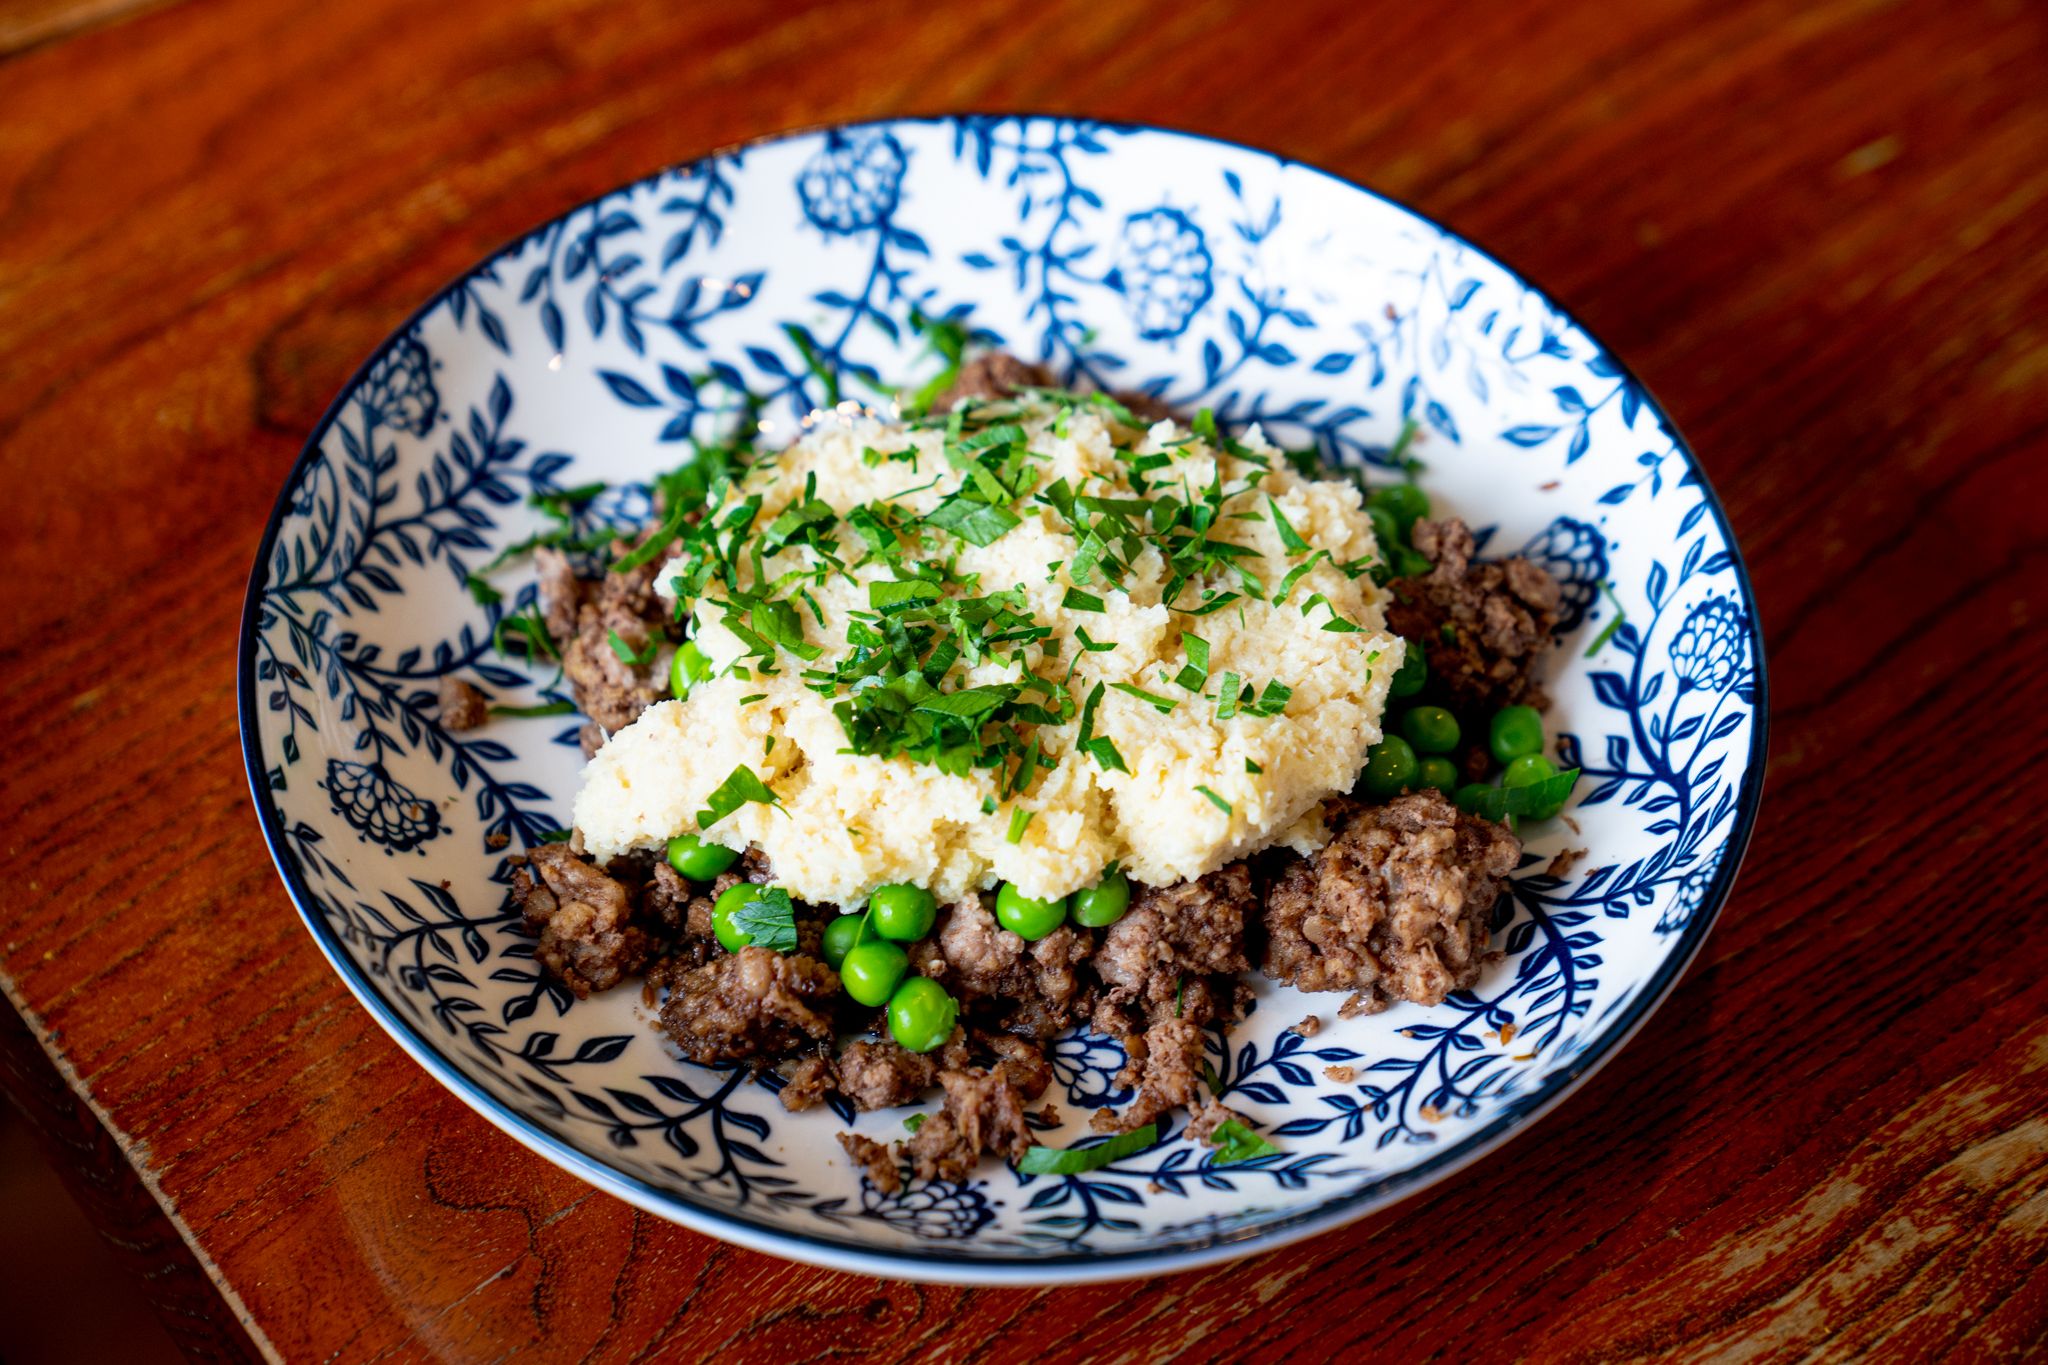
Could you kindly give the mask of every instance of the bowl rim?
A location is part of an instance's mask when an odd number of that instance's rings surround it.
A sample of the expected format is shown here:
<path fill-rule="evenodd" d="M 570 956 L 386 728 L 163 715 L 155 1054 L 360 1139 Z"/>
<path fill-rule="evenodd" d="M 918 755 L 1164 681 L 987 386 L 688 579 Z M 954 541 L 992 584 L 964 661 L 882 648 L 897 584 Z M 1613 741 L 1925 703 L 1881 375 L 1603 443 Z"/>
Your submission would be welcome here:
<path fill-rule="evenodd" d="M 648 1213 L 742 1247 L 834 1269 L 898 1280 L 963 1285 L 1039 1285 L 1098 1282 L 1195 1269 L 1288 1245 L 1391 1207 L 1465 1169 L 1550 1113 L 1626 1046 L 1675 989 L 1723 911 L 1754 832 L 1764 786 L 1770 715 L 1765 645 L 1753 582 L 1722 503 L 1692 448 L 1656 397 L 1621 356 L 1516 266 L 1425 213 L 1350 178 L 1264 147 L 1172 126 L 1031 111 L 958 111 L 800 124 L 714 147 L 578 201 L 503 242 L 431 294 L 373 348 L 331 399 L 288 470 L 269 516 L 246 585 L 237 643 L 237 718 L 246 777 L 266 847 L 291 901 L 324 956 L 356 999 L 395 1042 L 439 1083 L 509 1137 L 580 1179 Z M 1747 763 L 1721 860 L 1697 911 L 1648 982 L 1576 1059 L 1546 1074 L 1524 1101 L 1418 1164 L 1368 1182 L 1338 1198 L 1249 1229 L 1198 1235 L 1163 1249 L 1014 1253 L 966 1259 L 931 1250 L 869 1248 L 748 1218 L 631 1176 L 538 1127 L 471 1080 L 396 1009 L 347 953 L 291 863 L 281 819 L 268 796 L 254 665 L 257 624 L 269 562 L 294 491 L 347 402 L 382 356 L 478 274 L 517 250 L 537 232 L 610 197 L 734 153 L 822 134 L 953 123 L 965 118 L 1083 121 L 1095 126 L 1198 143 L 1269 159 L 1283 168 L 1297 168 L 1404 213 L 1501 269 L 1591 341 L 1639 391 L 1696 482 L 1731 558 L 1735 582 L 1748 613 L 1756 695 Z"/>

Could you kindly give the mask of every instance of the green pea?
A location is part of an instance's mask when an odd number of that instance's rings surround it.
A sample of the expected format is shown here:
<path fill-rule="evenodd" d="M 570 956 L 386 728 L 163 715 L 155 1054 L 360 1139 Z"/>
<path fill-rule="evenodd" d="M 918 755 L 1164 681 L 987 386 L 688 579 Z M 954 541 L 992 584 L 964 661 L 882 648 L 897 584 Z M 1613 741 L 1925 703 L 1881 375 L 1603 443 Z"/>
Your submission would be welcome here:
<path fill-rule="evenodd" d="M 1401 719 L 1401 731 L 1419 753 L 1438 754 L 1453 752 L 1458 746 L 1461 736 L 1460 726 L 1451 712 L 1440 706 L 1424 705 L 1410 708 Z"/>
<path fill-rule="evenodd" d="M 1425 649 L 1419 643 L 1404 639 L 1404 656 L 1402 665 L 1394 674 L 1390 682 L 1390 696 L 1397 699 L 1410 697 L 1419 693 L 1425 685 L 1428 677 L 1428 668 Z"/>
<path fill-rule="evenodd" d="M 1419 776 L 1419 761 L 1413 747 L 1399 736 L 1388 735 L 1370 749 L 1360 782 L 1368 795 L 1380 799 L 1391 798 L 1415 784 Z"/>
<path fill-rule="evenodd" d="M 721 945 L 731 952 L 736 952 L 752 943 L 751 935 L 732 925 L 732 917 L 748 903 L 759 896 L 763 888 L 750 882 L 741 882 L 730 887 L 718 897 L 714 904 L 713 917 L 714 934 Z"/>
<path fill-rule="evenodd" d="M 1540 714 L 1532 706 L 1514 705 L 1500 709 L 1491 720 L 1489 732 L 1489 747 L 1497 761 L 1506 764 L 1521 756 L 1540 752 L 1545 742 Z"/>
<path fill-rule="evenodd" d="M 671 680 L 673 695 L 679 699 L 687 697 L 694 685 L 709 678 L 711 674 L 710 662 L 696 642 L 692 640 L 681 645 L 672 659 Z"/>
<path fill-rule="evenodd" d="M 1375 539 L 1381 558 L 1391 565 L 1396 551 L 1402 546 L 1402 536 L 1395 518 L 1386 508 L 1370 504 L 1365 511 L 1373 528 Z"/>
<path fill-rule="evenodd" d="M 1108 874 L 1095 886 L 1078 892 L 1072 899 L 1072 917 L 1077 923 L 1087 927 L 1106 927 L 1115 923 L 1126 913 L 1130 898 L 1129 881 L 1120 870 Z"/>
<path fill-rule="evenodd" d="M 1068 905 L 1065 897 L 1047 900 L 1028 897 L 1007 881 L 999 889 L 996 906 L 996 918 L 1002 927 L 1029 941 L 1044 938 L 1066 921 Z"/>
<path fill-rule="evenodd" d="M 1539 754 L 1529 754 L 1518 757 L 1507 765 L 1502 779 L 1503 787 L 1514 788 L 1530 786 L 1546 781 L 1555 776 L 1557 770 L 1550 760 Z M 1528 812 L 1526 818 L 1539 820 L 1552 818 L 1559 814 L 1568 798 L 1568 794 L 1553 802 Z"/>
<path fill-rule="evenodd" d="M 875 932 L 883 938 L 904 942 L 911 942 L 925 937 L 932 929 L 936 916 L 936 901 L 929 891 L 911 884 L 890 884 L 877 888 L 868 901 Z"/>
<path fill-rule="evenodd" d="M 867 915 L 862 913 L 840 915 L 824 929 L 822 937 L 821 951 L 828 964 L 838 969 L 850 951 L 858 944 L 876 941 L 877 937 Z"/>
<path fill-rule="evenodd" d="M 862 1005 L 877 1007 L 890 1003 L 908 968 L 908 956 L 902 948 L 891 942 L 876 940 L 858 944 L 849 951 L 838 968 L 846 994 Z"/>
<path fill-rule="evenodd" d="M 958 1015 L 958 1003 L 936 982 L 921 976 L 912 976 L 900 984 L 888 1001 L 887 1017 L 890 1034 L 900 1045 L 913 1052 L 926 1053 L 941 1046 L 951 1037 Z"/>
<path fill-rule="evenodd" d="M 705 842 L 698 834 L 686 833 L 669 840 L 666 856 L 673 869 L 685 878 L 697 881 L 710 881 L 729 868 L 740 855 L 734 850 Z"/>
<path fill-rule="evenodd" d="M 1494 789 L 1486 783 L 1467 783 L 1458 788 L 1453 799 L 1459 809 L 1467 813 L 1477 813 L 1481 804 Z"/>
<path fill-rule="evenodd" d="M 1420 786 L 1434 788 L 1449 796 L 1457 790 L 1459 785 L 1459 774 L 1456 764 L 1450 759 L 1437 755 L 1431 755 L 1420 760 L 1418 781 Z"/>
<path fill-rule="evenodd" d="M 1386 510 L 1397 524 L 1404 540 L 1415 521 L 1429 515 L 1431 509 L 1428 497 L 1416 484 L 1403 483 L 1377 488 L 1371 495 L 1371 505 Z"/>

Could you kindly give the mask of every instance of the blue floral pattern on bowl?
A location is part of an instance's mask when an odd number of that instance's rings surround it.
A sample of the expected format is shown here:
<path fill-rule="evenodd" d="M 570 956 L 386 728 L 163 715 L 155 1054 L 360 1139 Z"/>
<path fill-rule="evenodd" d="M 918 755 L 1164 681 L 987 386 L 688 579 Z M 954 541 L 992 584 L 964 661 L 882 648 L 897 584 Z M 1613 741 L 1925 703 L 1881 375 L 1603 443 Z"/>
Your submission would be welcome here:
<path fill-rule="evenodd" d="M 1239 1255 L 1362 1215 L 1483 1154 L 1526 1125 L 1615 1049 L 1673 985 L 1727 895 L 1759 798 L 1766 691 L 1753 601 L 1725 523 L 1689 454 L 1634 378 L 1541 294 L 1485 255 L 1401 207 L 1295 162 L 1182 134 L 1066 119 L 967 116 L 858 126 L 770 139 L 615 190 L 530 233 L 442 292 L 376 353 L 336 401 L 290 476 L 250 581 L 240 682 L 244 746 L 260 816 L 287 885 L 319 944 L 366 1007 L 435 1076 L 518 1139 L 590 1181 L 654 1212 L 757 1248 L 872 1273 L 955 1281 L 1030 1282 L 1148 1273 Z M 1334 998 L 1259 983 L 1252 1016 L 1210 1047 L 1215 1088 L 1276 1143 L 1278 1154 L 1227 1167 L 1168 1120 L 1156 1145 L 1081 1176 L 1024 1177 L 991 1161 L 968 1182 L 880 1194 L 837 1154 L 835 1131 L 900 1137 L 902 1114 L 785 1113 L 772 1076 L 688 1066 L 666 1052 L 632 989 L 579 1001 L 540 973 L 507 895 L 508 858 L 548 836 L 566 816 L 579 764 L 574 717 L 509 718 L 459 733 L 439 722 L 436 683 L 455 673 L 513 707 L 563 699 L 555 677 L 497 653 L 493 633 L 535 599 L 508 573 L 495 602 L 471 596 L 468 577 L 541 523 L 529 498 L 597 479 L 614 488 L 575 510 L 581 531 L 645 518 L 648 478 L 758 402 L 766 440 L 786 438 L 811 409 L 927 375 L 913 314 L 949 318 L 1074 380 L 1203 407 L 1374 478 L 1408 422 L 1436 503 L 1549 565 L 1566 588 L 1566 634 L 1548 677 L 1559 757 L 1585 771 L 1566 822 L 1537 826 L 1497 922 L 1502 961 L 1442 1006 L 1339 1021 Z M 1055 1047 L 1056 1145 L 1080 1138 L 1092 1107 L 1126 1100 L 1115 1043 L 1078 1033 Z"/>

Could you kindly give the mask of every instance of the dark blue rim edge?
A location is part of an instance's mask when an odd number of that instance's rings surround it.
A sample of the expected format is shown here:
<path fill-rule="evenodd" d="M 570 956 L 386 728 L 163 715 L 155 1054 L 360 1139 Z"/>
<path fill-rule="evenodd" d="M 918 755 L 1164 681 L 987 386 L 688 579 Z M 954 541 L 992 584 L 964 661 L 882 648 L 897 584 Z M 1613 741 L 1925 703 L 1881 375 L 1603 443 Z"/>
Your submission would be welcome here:
<path fill-rule="evenodd" d="M 1145 1250 L 961 1258 L 845 1241 L 748 1219 L 618 1171 L 535 1126 L 462 1074 L 391 1005 L 336 941 L 290 862 L 281 822 L 269 794 L 257 737 L 260 720 L 252 662 L 263 581 L 293 490 L 348 400 L 380 357 L 445 302 L 449 295 L 549 226 L 609 197 L 731 153 L 821 133 L 911 125 L 945 125 L 965 116 L 1072 122 L 1073 115 L 1010 113 L 917 115 L 799 126 L 726 145 L 589 197 L 502 244 L 419 306 L 368 355 L 331 400 L 286 475 L 257 551 L 245 592 L 237 656 L 237 712 L 245 769 L 267 849 L 292 902 L 326 958 L 379 1025 L 437 1080 L 508 1135 L 598 1188 L 655 1213 L 671 1209 L 687 1226 L 778 1255 L 775 1243 L 806 1244 L 877 1276 L 945 1267 L 936 1278 L 954 1282 L 1012 1283 L 1019 1269 L 1118 1267 L 1100 1279 L 1146 1273 L 1147 1269 L 1187 1268 L 1285 1244 L 1379 1211 L 1434 1184 L 1544 1116 L 1625 1045 L 1676 986 L 1720 916 L 1754 832 L 1764 782 L 1769 730 L 1769 690 L 1763 634 L 1752 580 L 1722 504 L 1693 450 L 1654 395 L 1619 355 L 1512 264 L 1408 205 L 1335 173 L 1275 152 L 1216 136 L 1147 124 L 1083 119 L 1107 127 L 1211 144 L 1310 172 L 1405 213 L 1502 268 L 1593 343 L 1644 396 L 1645 404 L 1681 454 L 1726 545 L 1749 616 L 1756 680 L 1752 740 L 1733 826 L 1712 886 L 1666 960 L 1618 1018 L 1569 1065 L 1550 1073 L 1515 1109 L 1418 1165 L 1373 1181 L 1328 1204 L 1233 1233 L 1200 1236 Z"/>

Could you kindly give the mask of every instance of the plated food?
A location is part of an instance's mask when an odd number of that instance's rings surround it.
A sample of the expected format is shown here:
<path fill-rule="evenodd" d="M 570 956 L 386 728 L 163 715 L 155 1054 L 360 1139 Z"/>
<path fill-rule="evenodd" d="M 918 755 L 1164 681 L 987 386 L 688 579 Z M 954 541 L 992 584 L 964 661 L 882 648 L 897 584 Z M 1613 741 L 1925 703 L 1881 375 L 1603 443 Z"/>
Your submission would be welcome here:
<path fill-rule="evenodd" d="M 1463 523 L 1434 520 L 1416 482 L 1364 483 L 1199 411 L 1185 424 L 1153 404 L 1056 389 L 1049 374 L 1000 352 L 963 363 L 957 334 L 928 412 L 849 402 L 815 414 L 783 449 L 719 442 L 659 479 L 650 523 L 570 559 L 570 524 L 533 540 L 539 577 L 534 630 L 508 636 L 514 657 L 554 658 L 589 723 L 572 832 L 521 859 L 513 884 L 544 969 L 581 996 L 638 979 L 666 1037 L 688 1061 L 775 1069 L 782 1103 L 800 1112 L 836 1095 L 861 1112 L 944 1101 L 895 1145 L 847 1132 L 839 1139 L 877 1187 L 966 1178 L 981 1157 L 1081 1163 L 1132 1144 L 1054 1151 L 1036 1144 L 1026 1113 L 1052 1082 L 1046 1047 L 1082 1027 L 1118 1042 L 1131 1101 L 1093 1114 L 1095 1130 L 1156 1140 L 1161 1117 L 1188 1108 L 1187 1132 L 1238 1161 L 1278 1150 L 1204 1082 L 1206 1033 L 1244 1012 L 1247 971 L 1312 992 L 1344 992 L 1344 1018 L 1406 1000 L 1431 1006 L 1478 980 L 1506 876 L 1519 862 L 1515 819 L 1555 817 L 1576 779 L 1544 757 L 1540 681 L 1563 596 L 1551 574 L 1522 557 L 1480 562 Z M 459 679 L 449 700 L 461 727 L 476 716 Z"/>
<path fill-rule="evenodd" d="M 624 186 L 541 225 L 432 297 L 344 386 L 287 479 L 249 581 L 238 692 L 245 758 L 263 831 L 310 936 L 364 1008 L 439 1082 L 522 1144 L 636 1207 L 754 1248 L 865 1274 L 1026 1285 L 1164 1272 L 1263 1250 L 1378 1209 L 1500 1148 L 1621 1047 L 1676 982 L 1725 900 L 1756 812 L 1765 724 L 1763 660 L 1740 558 L 1696 463 L 1633 376 L 1536 288 L 1435 224 L 1301 163 L 1182 134 L 1081 120 L 977 115 L 839 127 L 773 138 Z"/>

